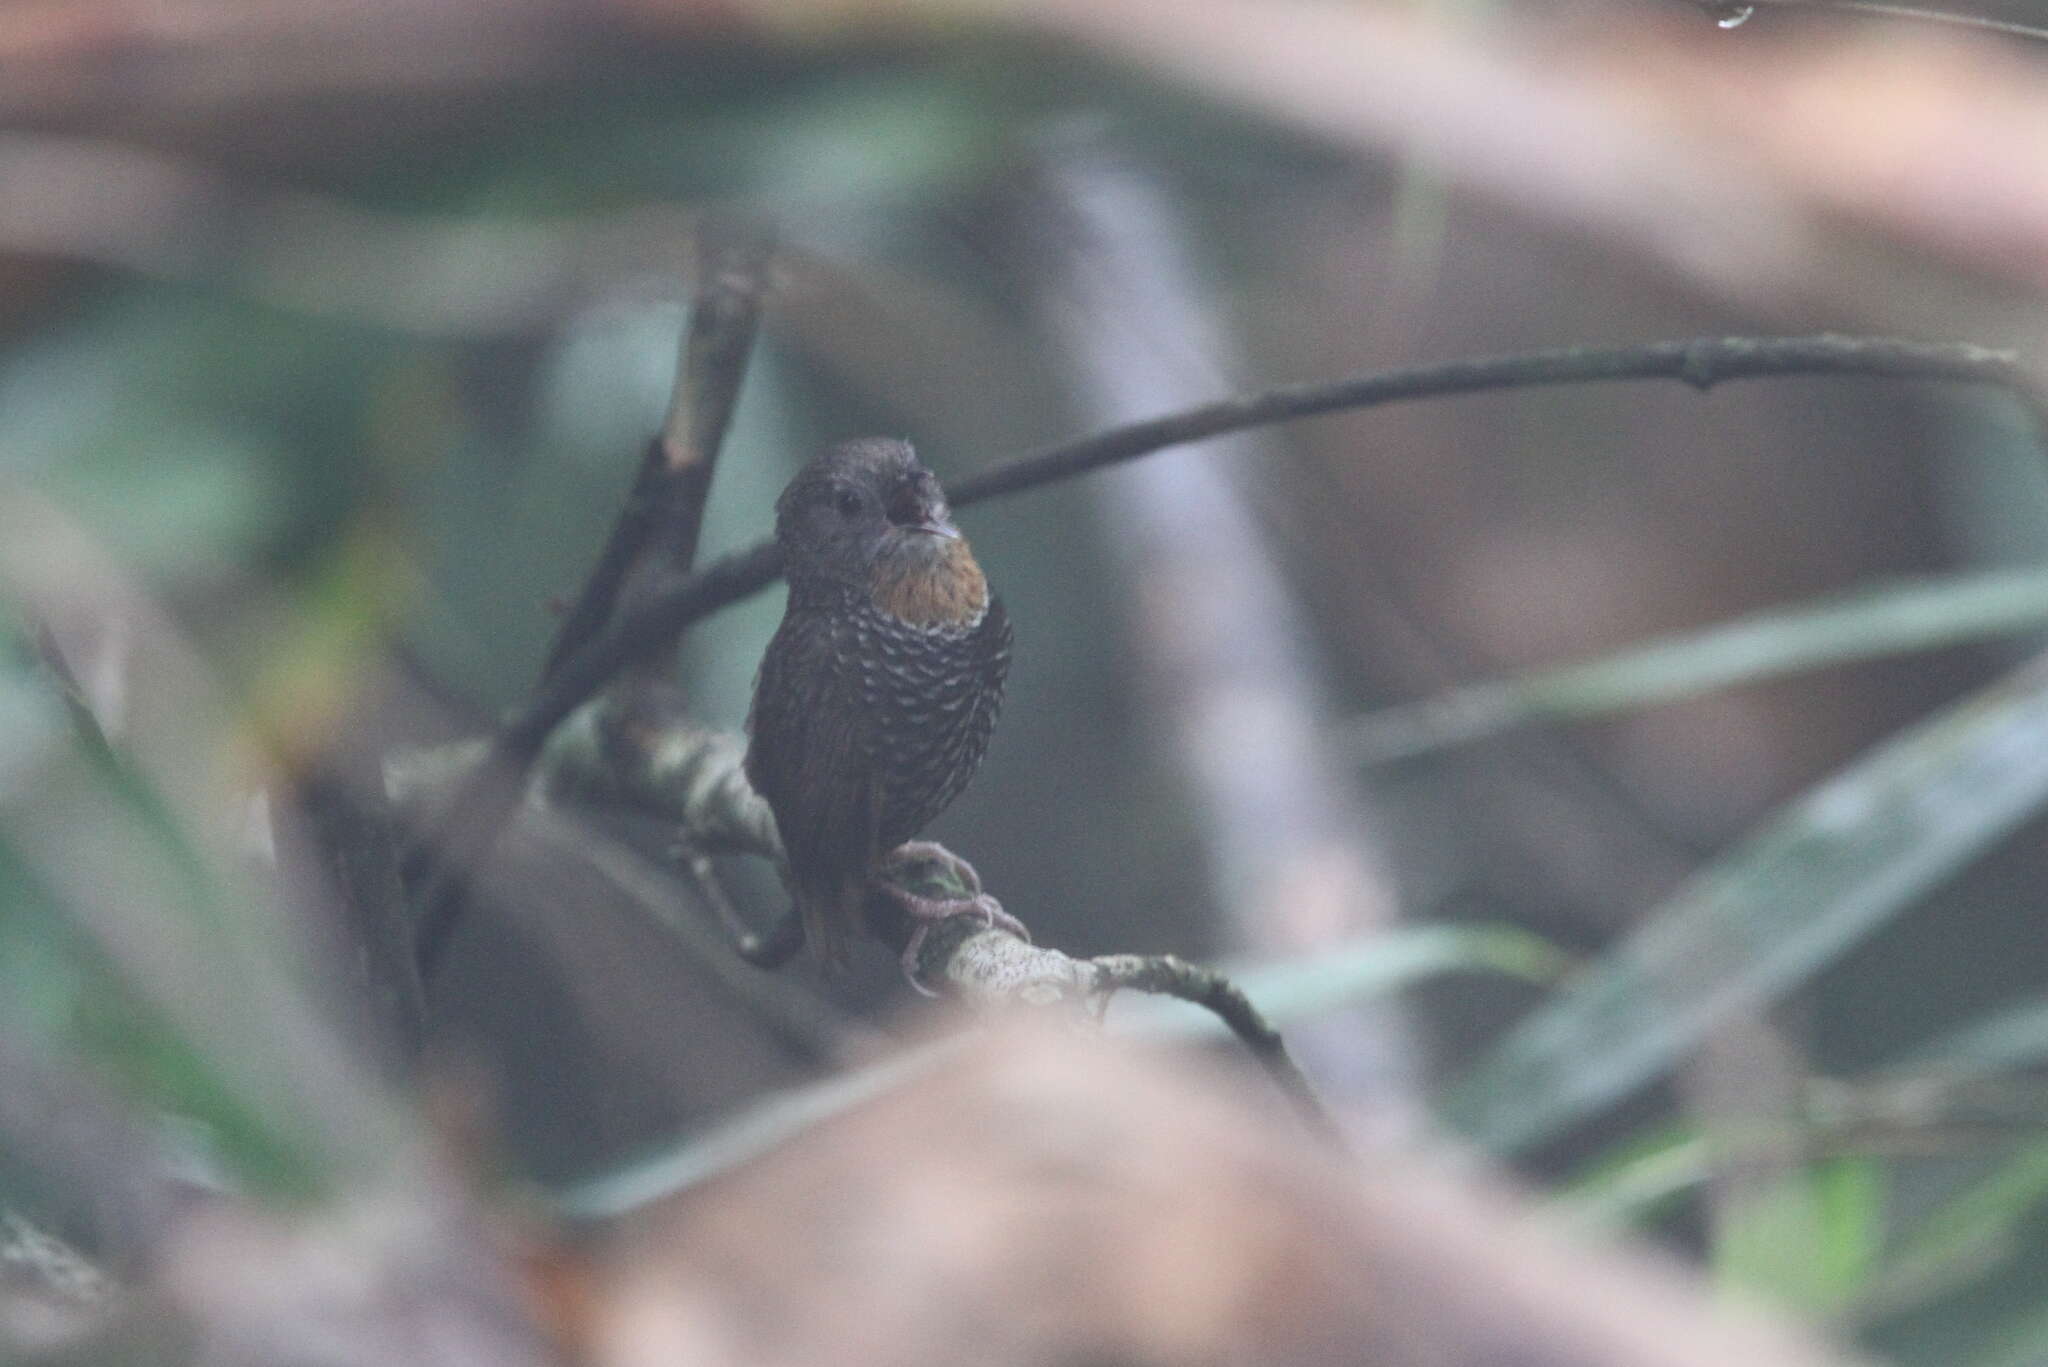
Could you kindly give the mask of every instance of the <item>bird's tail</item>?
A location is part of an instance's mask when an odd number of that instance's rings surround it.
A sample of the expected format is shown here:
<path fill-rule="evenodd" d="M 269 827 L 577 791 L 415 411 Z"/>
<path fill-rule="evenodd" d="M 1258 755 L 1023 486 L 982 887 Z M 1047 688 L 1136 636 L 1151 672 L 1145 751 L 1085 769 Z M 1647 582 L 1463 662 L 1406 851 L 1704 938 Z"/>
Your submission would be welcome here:
<path fill-rule="evenodd" d="M 865 878 L 847 877 L 823 888 L 799 891 L 796 901 L 802 917 L 806 943 L 820 963 L 835 971 L 846 969 L 850 959 L 850 941 L 855 930 L 863 922 L 867 885 Z"/>

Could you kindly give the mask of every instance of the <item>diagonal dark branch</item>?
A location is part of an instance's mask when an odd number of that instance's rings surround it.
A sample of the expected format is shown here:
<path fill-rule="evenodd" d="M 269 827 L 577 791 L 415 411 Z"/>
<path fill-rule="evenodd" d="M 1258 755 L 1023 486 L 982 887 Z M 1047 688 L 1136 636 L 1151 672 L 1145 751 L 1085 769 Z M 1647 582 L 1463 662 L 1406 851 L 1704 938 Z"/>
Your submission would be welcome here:
<path fill-rule="evenodd" d="M 674 488 L 669 513 L 655 525 L 659 564 L 680 576 L 694 565 L 711 480 L 729 428 L 753 348 L 769 283 L 775 241 L 768 230 L 748 224 L 711 223 L 702 230 L 699 259 L 699 286 L 659 447 L 664 479 Z"/>
<path fill-rule="evenodd" d="M 665 495 L 680 492 L 673 481 L 665 480 L 664 442 L 658 437 L 650 439 L 633 485 L 599 555 L 579 594 L 564 613 L 544 660 L 540 681 L 544 686 L 576 652 L 597 636 L 611 619 L 631 570 L 640 558 L 663 507 Z"/>
<path fill-rule="evenodd" d="M 688 590 L 710 485 L 757 334 L 773 248 L 771 235 L 753 228 L 706 225 L 700 228 L 697 293 L 679 356 L 676 383 L 662 429 L 649 443 L 631 493 L 589 577 L 552 643 L 533 705 L 498 734 L 485 761 L 446 808 L 428 851 L 416 945 L 422 978 L 431 979 L 458 918 L 469 880 L 522 798 L 527 773 L 547 736 L 568 712 L 631 664 L 647 660 L 679 638 L 681 627 L 649 641 L 647 649 L 594 669 L 586 662 L 593 648 L 637 620 L 636 602 L 662 603 Z"/>
<path fill-rule="evenodd" d="M 1895 339 L 1821 335 L 1789 338 L 1702 338 L 1617 347 L 1575 347 L 1406 368 L 1321 384 L 1293 385 L 1218 401 L 1045 448 L 960 481 L 949 491 L 956 507 L 1049 485 L 1116 463 L 1228 432 L 1397 402 L 1515 388 L 1643 379 L 1676 379 L 1703 391 L 1723 382 L 1772 376 L 1825 375 L 1936 380 L 1991 385 L 2009 390 L 2040 418 L 2032 377 L 2014 352 L 1958 343 L 1921 343 Z M 780 553 L 771 541 L 722 558 L 614 620 L 555 669 L 532 699 L 494 738 L 488 756 L 454 801 L 467 829 L 444 832 L 443 867 L 460 867 L 488 845 L 516 805 L 524 778 L 553 728 L 627 666 L 671 646 L 692 623 L 773 583 L 781 573 Z M 423 965 L 438 949 L 446 919 L 431 902 L 422 934 Z"/>
<path fill-rule="evenodd" d="M 564 618 L 548 653 L 542 677 L 545 682 L 612 619 L 636 574 L 686 575 L 694 563 L 710 486 L 754 343 L 768 283 L 772 239 L 766 231 L 708 223 L 699 230 L 697 282 L 670 405 L 661 429 L 649 442 L 634 485 L 584 586 Z"/>

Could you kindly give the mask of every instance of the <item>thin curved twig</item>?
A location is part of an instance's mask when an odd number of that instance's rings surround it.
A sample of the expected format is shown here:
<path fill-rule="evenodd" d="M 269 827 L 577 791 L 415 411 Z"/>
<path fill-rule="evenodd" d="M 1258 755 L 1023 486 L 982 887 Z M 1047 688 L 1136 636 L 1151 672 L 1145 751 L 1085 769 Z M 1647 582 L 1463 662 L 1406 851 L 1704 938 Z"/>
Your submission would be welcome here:
<path fill-rule="evenodd" d="M 2004 387 L 2040 414 L 2030 375 L 2015 352 L 1972 345 L 1824 334 L 1789 338 L 1702 338 L 1617 347 L 1574 347 L 1397 369 L 1321 384 L 1292 385 L 1221 400 L 1054 445 L 957 482 L 949 492 L 956 507 L 1034 489 L 1183 444 L 1254 427 L 1405 401 L 1515 388 L 1643 379 L 1676 379 L 1703 391 L 1730 380 L 1793 375 L 1829 375 L 1942 380 Z M 608 627 L 570 655 L 493 739 L 487 756 L 454 800 L 465 826 L 442 833 L 450 851 L 443 860 L 487 849 L 519 801 L 526 777 L 552 729 L 625 667 L 669 648 L 694 621 L 769 586 L 781 575 L 781 553 L 771 540 L 722 558 L 638 606 L 615 615 Z M 442 939 L 422 930 L 422 965 L 429 964 Z"/>
<path fill-rule="evenodd" d="M 970 910 L 951 917 L 929 932 L 918 955 L 917 977 L 980 1011 L 1022 1006 L 1038 1008 L 1088 1006 L 1098 1020 L 1117 991 L 1138 991 L 1180 999 L 1211 1013 L 1234 1035 L 1292 1104 L 1309 1131 L 1340 1151 L 1348 1148 L 1342 1129 L 1293 1059 L 1282 1036 L 1230 977 L 1215 969 L 1189 963 L 1173 955 L 1118 954 L 1078 960 L 1054 948 L 1032 944 L 999 925 L 986 925 Z"/>
<path fill-rule="evenodd" d="M 1189 963 L 1173 955 L 1150 956 L 1124 954 L 1098 957 L 1089 961 L 1097 973 L 1097 990 L 1105 1001 L 1118 990 L 1135 990 L 1174 997 L 1208 1010 L 1227 1026 L 1292 1102 L 1302 1119 L 1320 1138 L 1341 1148 L 1346 1144 L 1341 1130 L 1309 1081 L 1289 1054 L 1283 1037 L 1231 978 L 1215 969 Z"/>
<path fill-rule="evenodd" d="M 2008 388 L 2034 409 L 2033 379 L 2016 352 L 1959 343 L 1929 343 L 1824 334 L 1789 338 L 1703 338 L 1607 348 L 1574 347 L 1397 369 L 1327 383 L 1286 386 L 1206 404 L 1043 448 L 954 483 L 947 492 L 955 508 L 1056 483 L 1106 466 L 1225 433 L 1397 402 L 1514 388 L 1660 378 L 1680 380 L 1702 391 L 1731 380 L 1805 374 L 1946 380 Z M 714 562 L 664 596 L 623 619 L 566 665 L 558 684 L 516 720 L 537 726 L 546 715 L 559 722 L 620 666 L 666 645 L 696 620 L 773 584 L 782 571 L 775 543 L 764 541 Z"/>

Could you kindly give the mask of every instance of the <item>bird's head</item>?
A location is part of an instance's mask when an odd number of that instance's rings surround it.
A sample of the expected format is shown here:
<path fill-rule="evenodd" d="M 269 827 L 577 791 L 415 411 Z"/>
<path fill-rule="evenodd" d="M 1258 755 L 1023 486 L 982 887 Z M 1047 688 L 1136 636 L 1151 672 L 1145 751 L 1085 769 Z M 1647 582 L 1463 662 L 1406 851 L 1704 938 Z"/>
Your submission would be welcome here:
<path fill-rule="evenodd" d="M 967 544 L 954 525 L 942 489 L 905 441 L 864 437 L 832 446 L 798 473 L 777 502 L 777 532 L 794 594 L 823 594 L 864 588 L 879 609 L 916 625 L 969 623 L 978 618 L 988 604 L 985 580 Z"/>

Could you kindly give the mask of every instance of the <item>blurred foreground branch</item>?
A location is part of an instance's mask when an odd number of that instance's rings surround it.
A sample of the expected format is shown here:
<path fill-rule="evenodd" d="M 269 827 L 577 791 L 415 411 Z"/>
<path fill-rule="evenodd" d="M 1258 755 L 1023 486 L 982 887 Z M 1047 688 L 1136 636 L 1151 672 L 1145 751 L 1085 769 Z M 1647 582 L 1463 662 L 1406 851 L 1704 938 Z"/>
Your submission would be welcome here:
<path fill-rule="evenodd" d="M 585 1334 L 603 1362 L 864 1366 L 972 1361 L 988 1367 L 1065 1362 L 1411 1367 L 1488 1363 L 1546 1367 L 1818 1367 L 1844 1361 L 1793 1333 L 1714 1309 L 1649 1260 L 1566 1245 L 1541 1233 L 1513 1197 L 1399 1151 L 1379 1151 L 1367 1165 L 1340 1161 L 1281 1122 L 1259 1099 L 1192 1061 L 1015 1025 L 905 1075 L 719 1177 L 622 1220 L 588 1260 Z"/>
<path fill-rule="evenodd" d="M 1899 19 L 1954 25 L 2023 37 L 2048 39 L 2048 26 L 2024 23 L 2010 18 L 1966 9 L 1949 9 L 1932 6 L 1890 3 L 1885 0 L 1683 0 L 1688 4 L 1703 10 L 1724 27 L 1737 27 L 1748 19 L 1756 9 L 1819 9 L 1852 12 Z"/>

